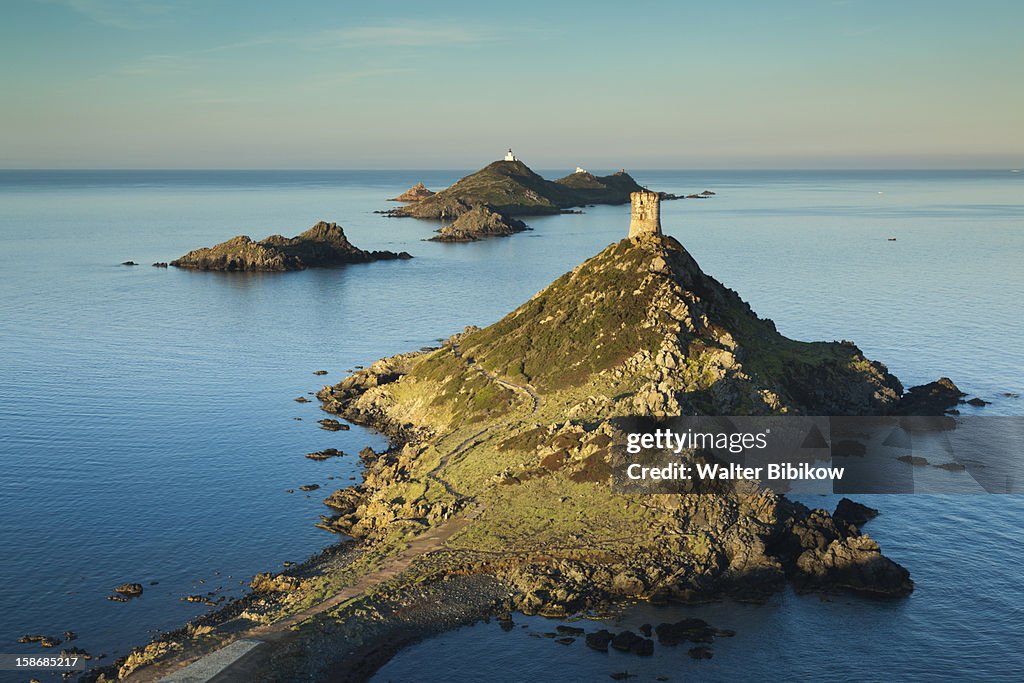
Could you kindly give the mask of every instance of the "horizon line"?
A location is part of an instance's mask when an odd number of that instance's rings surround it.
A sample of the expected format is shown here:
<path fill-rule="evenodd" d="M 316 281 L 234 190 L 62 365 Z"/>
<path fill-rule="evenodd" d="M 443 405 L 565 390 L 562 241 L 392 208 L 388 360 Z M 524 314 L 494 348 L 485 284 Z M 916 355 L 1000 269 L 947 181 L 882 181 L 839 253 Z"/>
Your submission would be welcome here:
<path fill-rule="evenodd" d="M 0 172 L 382 172 L 405 171 L 442 172 L 470 170 L 470 167 L 332 167 L 328 168 L 276 167 L 243 168 L 221 167 L 0 167 Z M 712 171 L 716 172 L 791 171 L 818 172 L 848 171 L 991 171 L 1020 172 L 1024 167 L 956 166 L 883 166 L 787 167 L 696 167 L 638 166 L 632 168 L 637 171 Z M 556 167 L 536 166 L 540 170 L 556 170 Z M 606 170 L 596 165 L 597 170 Z"/>

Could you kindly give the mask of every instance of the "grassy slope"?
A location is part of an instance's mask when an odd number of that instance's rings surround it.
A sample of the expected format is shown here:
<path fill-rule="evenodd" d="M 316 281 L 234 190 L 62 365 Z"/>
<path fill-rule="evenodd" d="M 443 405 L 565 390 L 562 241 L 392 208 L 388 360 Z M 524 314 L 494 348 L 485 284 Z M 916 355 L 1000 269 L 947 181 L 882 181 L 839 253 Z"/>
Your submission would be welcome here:
<path fill-rule="evenodd" d="M 724 542 L 710 530 L 680 535 L 679 509 L 690 509 L 684 516 L 711 514 L 721 519 L 747 516 L 740 526 L 749 529 L 758 523 L 743 497 L 682 496 L 669 506 L 664 498 L 616 494 L 609 487 L 610 453 L 605 427 L 610 419 L 638 413 L 631 398 L 652 382 L 655 355 L 669 339 L 684 356 L 676 371 L 695 389 L 711 393 L 720 376 L 704 370 L 708 359 L 730 347 L 745 361 L 736 381 L 752 386 L 788 387 L 807 381 L 856 383 L 869 380 L 871 367 L 852 346 L 835 343 L 805 343 L 783 338 L 770 321 L 760 320 L 736 294 L 705 274 L 674 239 L 617 242 L 561 278 L 497 324 L 464 334 L 451 346 L 413 358 L 407 375 L 381 388 L 394 420 L 429 427 L 434 434 L 421 454 L 403 464 L 403 479 L 391 481 L 375 498 L 396 502 L 404 516 L 420 506 L 457 503 L 443 488 L 429 482 L 435 469 L 454 489 L 483 503 L 481 516 L 448 545 L 469 553 L 506 560 L 519 554 L 608 561 L 619 566 L 671 552 L 666 564 L 688 563 L 695 575 L 725 558 Z M 536 411 L 527 395 L 494 381 L 494 376 L 535 389 L 541 400 Z M 699 323 L 687 327 L 679 318 L 688 316 Z M 392 533 L 415 533 L 418 529 L 395 529 Z M 647 360 L 630 366 L 643 351 Z"/>

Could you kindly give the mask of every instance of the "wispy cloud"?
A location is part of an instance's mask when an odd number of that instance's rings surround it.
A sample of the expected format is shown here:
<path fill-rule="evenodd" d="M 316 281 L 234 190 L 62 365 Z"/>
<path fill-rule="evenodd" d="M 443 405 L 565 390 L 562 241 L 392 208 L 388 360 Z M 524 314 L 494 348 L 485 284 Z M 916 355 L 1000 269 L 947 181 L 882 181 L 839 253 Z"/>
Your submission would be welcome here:
<path fill-rule="evenodd" d="M 146 25 L 154 20 L 166 17 L 174 8 L 174 0 L 36 0 L 40 3 L 61 5 L 97 23 L 124 29 L 135 29 Z"/>
<path fill-rule="evenodd" d="M 145 56 L 133 63 L 125 65 L 118 70 L 120 74 L 132 76 L 144 76 L 167 75 L 186 72 L 195 68 L 196 64 L 194 60 L 182 55 L 151 55 Z"/>
<path fill-rule="evenodd" d="M 317 37 L 316 41 L 322 43 L 333 43 L 338 47 L 356 47 L 379 46 L 404 47 L 437 47 L 474 44 L 499 40 L 499 34 L 487 28 L 435 22 L 403 22 L 388 24 L 370 25 L 326 31 Z"/>
<path fill-rule="evenodd" d="M 509 35 L 508 28 L 500 34 L 486 27 L 434 22 L 401 22 L 402 23 L 368 25 L 342 28 L 326 29 L 313 34 L 303 33 L 269 33 L 242 40 L 185 51 L 175 54 L 158 54 L 146 55 L 117 69 L 117 74 L 135 76 L 173 75 L 207 67 L 211 56 L 262 47 L 282 46 L 310 51 L 343 51 L 349 49 L 366 49 L 375 47 L 434 48 L 469 45 L 503 40 Z M 91 3 L 103 0 L 58 0 L 65 3 L 76 2 Z"/>

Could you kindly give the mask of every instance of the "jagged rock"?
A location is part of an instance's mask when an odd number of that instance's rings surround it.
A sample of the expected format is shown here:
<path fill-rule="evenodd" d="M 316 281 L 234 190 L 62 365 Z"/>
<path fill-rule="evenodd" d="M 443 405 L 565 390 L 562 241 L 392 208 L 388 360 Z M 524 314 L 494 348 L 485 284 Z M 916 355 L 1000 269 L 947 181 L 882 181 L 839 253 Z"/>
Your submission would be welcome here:
<path fill-rule="evenodd" d="M 627 630 L 614 636 L 610 643 L 611 647 L 617 650 L 628 652 L 634 647 L 635 643 L 645 640 L 631 631 Z"/>
<path fill-rule="evenodd" d="M 197 249 L 171 262 L 171 266 L 201 270 L 240 271 L 269 271 L 274 272 L 300 270 L 312 267 L 322 267 L 389 259 L 401 259 L 412 258 L 407 252 L 396 253 L 388 251 L 364 251 L 352 245 L 348 240 L 342 228 L 334 223 L 319 222 L 308 230 L 293 238 L 273 235 L 257 243 L 244 234 L 234 237 L 211 248 Z"/>
<path fill-rule="evenodd" d="M 321 429 L 332 431 L 347 431 L 350 429 L 349 425 L 333 419 L 326 418 L 318 421 Z"/>
<path fill-rule="evenodd" d="M 842 588 L 865 594 L 892 597 L 908 595 L 913 589 L 913 584 L 906 569 L 882 555 L 876 541 L 865 535 L 854 537 L 838 538 L 830 542 L 826 548 L 812 548 L 800 555 L 796 562 L 797 574 L 794 580 L 800 590 L 823 590 Z"/>
<path fill-rule="evenodd" d="M 431 241 L 453 242 L 474 241 L 487 237 L 511 235 L 529 229 L 524 222 L 505 216 L 483 205 L 479 205 L 463 213 L 452 223 L 437 230 L 437 236 L 431 238 Z"/>
<path fill-rule="evenodd" d="M 879 514 L 878 510 L 853 501 L 844 497 L 839 502 L 835 510 L 832 515 L 833 520 L 838 524 L 842 524 L 847 525 L 851 524 L 859 528 Z"/>
<path fill-rule="evenodd" d="M 121 594 L 128 597 L 137 597 L 142 595 L 144 589 L 142 585 L 138 583 L 126 583 L 113 588 L 114 592 Z"/>
<path fill-rule="evenodd" d="M 400 195 L 388 201 L 405 202 L 410 203 L 417 202 L 437 194 L 427 188 L 422 182 L 419 182 Z"/>
<path fill-rule="evenodd" d="M 707 643 L 713 642 L 716 632 L 707 622 L 698 618 L 687 618 L 673 623 L 663 623 L 656 626 L 654 630 L 660 644 L 664 646 L 674 646 L 684 642 Z"/>
<path fill-rule="evenodd" d="M 595 632 L 586 634 L 585 639 L 586 646 L 592 649 L 603 652 L 607 652 L 614 635 L 605 629 Z"/>
<path fill-rule="evenodd" d="M 910 388 L 893 407 L 891 412 L 896 415 L 917 416 L 937 416 L 942 415 L 962 402 L 964 395 L 950 378 L 943 377 L 933 382 Z"/>
<path fill-rule="evenodd" d="M 335 457 L 340 457 L 345 455 L 344 452 L 334 448 L 329 448 L 306 454 L 305 457 L 312 460 L 323 461 Z"/>
<path fill-rule="evenodd" d="M 37 643 L 44 648 L 53 648 L 61 644 L 61 638 L 38 634 L 28 634 L 18 638 L 17 642 L 22 644 Z"/>
<path fill-rule="evenodd" d="M 282 575 L 275 576 L 270 573 L 258 573 L 250 583 L 250 588 L 256 593 L 288 592 L 296 589 L 299 584 L 299 580 L 293 577 Z"/>

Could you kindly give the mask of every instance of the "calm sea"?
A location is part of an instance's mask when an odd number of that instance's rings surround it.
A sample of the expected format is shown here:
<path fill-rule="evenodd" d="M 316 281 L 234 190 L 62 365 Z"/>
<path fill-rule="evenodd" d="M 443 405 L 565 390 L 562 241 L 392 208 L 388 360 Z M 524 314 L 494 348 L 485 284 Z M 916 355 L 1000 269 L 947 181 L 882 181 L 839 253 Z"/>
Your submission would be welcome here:
<path fill-rule="evenodd" d="M 21 651 L 14 642 L 22 633 L 77 631 L 77 646 L 112 657 L 209 609 L 180 599 L 195 592 L 236 597 L 253 574 L 306 558 L 335 539 L 315 527 L 325 493 L 359 476 L 354 457 L 313 463 L 302 455 L 331 445 L 352 453 L 385 441 L 364 429 L 332 433 L 318 429 L 318 405 L 292 401 L 382 356 L 420 348 L 465 327 L 492 323 L 562 273 L 627 233 L 628 207 L 593 207 L 582 214 L 531 219 L 533 231 L 505 239 L 452 245 L 424 242 L 434 225 L 372 213 L 417 180 L 440 190 L 463 172 L 0 172 L 0 652 Z M 911 386 L 947 374 L 969 393 L 993 402 L 978 414 L 1020 415 L 1024 409 L 1024 306 L 1024 174 L 989 172 L 655 172 L 635 172 L 640 183 L 671 192 L 716 191 L 714 199 L 663 204 L 663 223 L 711 274 L 736 290 L 785 334 L 802 339 L 852 339 Z M 695 609 L 637 607 L 623 618 L 626 626 L 696 614 L 739 634 L 716 644 L 714 660 L 692 662 L 683 650 L 659 650 L 650 660 L 599 654 L 534 636 L 554 624 L 520 617 L 528 628 L 506 633 L 488 623 L 433 638 L 401 654 L 379 673 L 379 680 L 597 680 L 627 669 L 650 681 L 655 677 L 728 679 L 793 675 L 826 679 L 1018 677 L 1024 666 L 1024 498 L 1015 495 L 861 497 L 883 513 L 867 527 L 890 556 L 910 568 L 918 587 L 910 599 L 892 602 L 779 595 L 764 607 L 722 604 Z M 410 251 L 415 259 L 286 274 L 213 274 L 149 267 L 235 235 L 296 234 L 321 219 L 340 223 L 356 246 Z M 145 595 L 126 604 L 105 600 L 115 584 L 142 582 Z M 303 484 L 320 484 L 322 491 L 300 492 Z"/>

